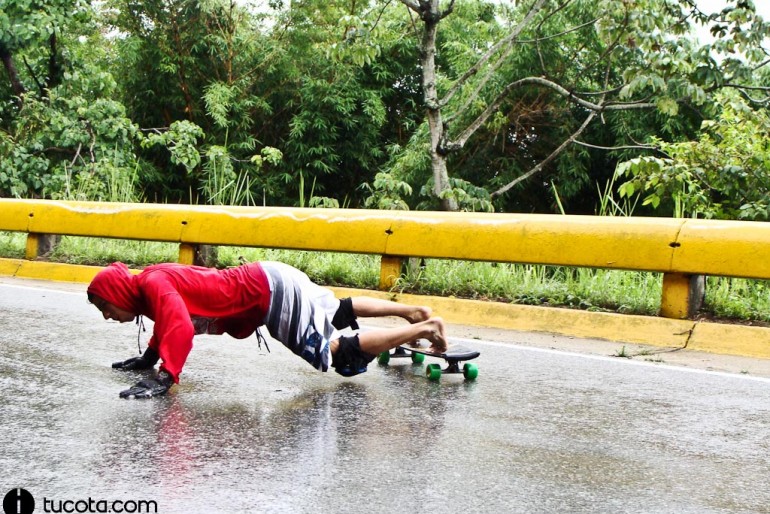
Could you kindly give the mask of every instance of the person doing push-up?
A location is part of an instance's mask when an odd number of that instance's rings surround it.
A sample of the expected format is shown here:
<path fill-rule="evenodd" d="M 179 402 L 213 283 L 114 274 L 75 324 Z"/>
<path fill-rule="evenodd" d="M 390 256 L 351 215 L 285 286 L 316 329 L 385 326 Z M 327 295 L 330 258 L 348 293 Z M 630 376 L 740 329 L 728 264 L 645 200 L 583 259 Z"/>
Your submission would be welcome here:
<path fill-rule="evenodd" d="M 331 291 L 314 283 L 300 270 L 279 262 L 257 262 L 223 270 L 171 263 L 152 265 L 134 276 L 125 264 L 116 262 L 99 272 L 90 284 L 87 291 L 89 301 L 99 309 L 105 319 L 128 323 L 144 315 L 154 321 L 153 333 L 144 354 L 112 364 L 114 368 L 123 370 L 150 369 L 161 360 L 157 374 L 120 393 L 123 398 L 148 398 L 165 394 L 179 378 L 196 334 L 227 334 L 242 339 L 256 332 L 260 340 L 259 326 L 264 325 L 272 337 L 320 371 L 326 372 L 331 367 L 342 376 L 353 376 L 366 371 L 368 364 L 380 353 L 421 338 L 428 339 L 435 350 L 445 350 L 447 346 L 443 319 L 433 316 L 429 307 L 407 305 L 368 297 L 337 299 Z M 356 317 L 374 317 L 397 316 L 409 321 L 409 325 L 363 332 L 350 336 L 341 335 L 339 331 L 349 327 L 357 329 Z"/>

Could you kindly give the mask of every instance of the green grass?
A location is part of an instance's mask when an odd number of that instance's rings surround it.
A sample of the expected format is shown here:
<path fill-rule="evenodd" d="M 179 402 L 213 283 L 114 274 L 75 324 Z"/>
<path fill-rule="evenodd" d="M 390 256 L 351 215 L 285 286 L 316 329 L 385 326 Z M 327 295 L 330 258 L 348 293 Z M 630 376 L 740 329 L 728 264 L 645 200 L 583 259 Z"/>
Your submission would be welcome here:
<path fill-rule="evenodd" d="M 767 281 L 722 277 L 707 277 L 705 301 L 706 313 L 720 319 L 770 322 L 770 285 Z"/>
<path fill-rule="evenodd" d="M 313 281 L 330 286 L 339 286 L 369 289 L 376 289 L 379 282 L 379 256 L 323 252 L 296 251 L 253 248 L 229 247 L 218 247 L 218 262 L 221 267 L 234 266 L 244 262 L 265 261 L 277 261 L 286 263 L 304 271 Z"/>
<path fill-rule="evenodd" d="M 423 294 L 435 294 L 534 305 L 567 306 L 587 310 L 595 310 L 654 315 L 658 311 L 660 302 L 661 279 L 659 274 L 605 270 L 577 269 L 572 268 L 441 260 L 427 260 L 424 268 L 419 268 L 407 274 L 398 281 L 397 288 L 402 291 Z"/>
<path fill-rule="evenodd" d="M 417 259 L 396 283 L 394 290 L 406 293 L 459 297 L 521 304 L 566 307 L 586 310 L 648 315 L 656 315 L 660 307 L 662 275 L 655 273 L 588 269 L 429 259 L 421 262 Z M 234 247 L 218 247 L 218 264 L 224 267 L 260 260 L 281 261 L 303 270 L 315 281 L 324 285 L 376 289 L 379 281 L 379 256 Z M 83 238 L 65 236 L 48 260 L 76 264 L 101 265 L 118 260 L 136 268 L 159 262 L 172 262 L 178 259 L 178 244 L 169 243 Z M 708 277 L 705 304 L 700 316 L 719 320 L 762 324 L 770 323 L 770 288 L 766 281 L 719 277 Z M 26 234 L 0 232 L 0 257 L 23 258 Z"/>
<path fill-rule="evenodd" d="M 26 233 L 6 232 L 0 231 L 0 257 L 19 259 L 24 257 L 25 251 Z"/>
<path fill-rule="evenodd" d="M 142 267 L 159 262 L 172 262 L 178 260 L 178 244 L 172 243 L 89 238 L 65 236 L 57 247 L 47 258 L 52 261 L 61 262 L 72 264 L 99 265 L 121 260 L 129 266 Z"/>

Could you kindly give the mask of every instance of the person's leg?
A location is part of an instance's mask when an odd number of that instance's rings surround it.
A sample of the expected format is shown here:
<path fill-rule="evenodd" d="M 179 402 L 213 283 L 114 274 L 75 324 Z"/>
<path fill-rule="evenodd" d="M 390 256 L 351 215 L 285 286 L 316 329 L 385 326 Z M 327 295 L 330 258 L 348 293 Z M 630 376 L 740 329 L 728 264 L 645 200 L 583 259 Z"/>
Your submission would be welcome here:
<path fill-rule="evenodd" d="M 434 317 L 427 320 L 395 328 L 374 330 L 357 334 L 361 351 L 374 356 L 403 344 L 406 344 L 421 338 L 427 339 L 435 350 L 441 351 L 447 349 L 447 342 L 445 336 L 445 328 L 442 318 Z M 335 354 L 339 346 L 339 339 L 331 342 L 331 353 Z"/>
<path fill-rule="evenodd" d="M 330 351 L 332 358 L 332 366 L 339 374 L 348 377 L 365 372 L 369 363 L 375 359 L 377 355 L 403 344 L 407 344 L 421 338 L 428 339 L 432 344 L 433 350 L 442 351 L 447 348 L 443 319 L 436 317 L 426 320 L 396 328 L 375 330 L 356 334 L 352 336 L 342 336 L 330 342 Z"/>
<path fill-rule="evenodd" d="M 397 316 L 402 318 L 413 324 L 428 320 L 432 312 L 429 307 L 409 305 L 381 299 L 361 296 L 352 298 L 352 303 L 354 314 L 358 317 L 374 317 Z"/>

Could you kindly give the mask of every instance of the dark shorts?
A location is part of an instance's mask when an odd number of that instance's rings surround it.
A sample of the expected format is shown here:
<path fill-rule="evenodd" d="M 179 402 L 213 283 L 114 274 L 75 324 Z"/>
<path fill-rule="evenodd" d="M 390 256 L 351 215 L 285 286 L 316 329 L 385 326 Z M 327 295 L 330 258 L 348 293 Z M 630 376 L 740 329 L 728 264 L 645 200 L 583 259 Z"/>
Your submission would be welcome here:
<path fill-rule="evenodd" d="M 352 298 L 346 298 L 340 299 L 340 305 L 332 320 L 332 324 L 336 329 L 341 330 L 349 327 L 355 330 L 360 328 L 356 321 L 356 316 L 353 311 Z"/>
<path fill-rule="evenodd" d="M 368 353 L 361 350 L 358 335 L 352 336 L 341 336 L 339 340 L 339 346 L 336 353 L 332 354 L 332 366 L 336 372 L 345 377 L 350 377 L 367 371 L 367 366 L 376 356 Z"/>

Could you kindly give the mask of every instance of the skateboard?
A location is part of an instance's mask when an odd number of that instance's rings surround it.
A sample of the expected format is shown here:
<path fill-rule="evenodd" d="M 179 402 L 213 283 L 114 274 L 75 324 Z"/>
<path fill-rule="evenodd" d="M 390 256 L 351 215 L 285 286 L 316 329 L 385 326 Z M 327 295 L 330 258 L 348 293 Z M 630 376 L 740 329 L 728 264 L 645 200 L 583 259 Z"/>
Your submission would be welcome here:
<path fill-rule="evenodd" d="M 462 373 L 466 380 L 474 380 L 478 375 L 478 368 L 476 364 L 467 362 L 460 369 L 460 363 L 474 359 L 479 356 L 480 352 L 457 345 L 450 345 L 445 352 L 434 352 L 429 350 L 431 344 L 421 341 L 416 345 L 402 345 L 394 349 L 392 353 L 384 352 L 379 355 L 379 363 L 386 364 L 393 358 L 411 358 L 413 363 L 422 363 L 426 356 L 444 359 L 448 366 L 443 370 L 440 365 L 435 363 L 428 364 L 426 368 L 426 375 L 428 379 L 435 381 L 439 380 L 443 374 L 457 374 Z"/>

